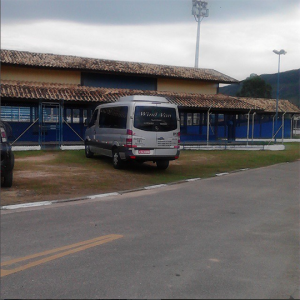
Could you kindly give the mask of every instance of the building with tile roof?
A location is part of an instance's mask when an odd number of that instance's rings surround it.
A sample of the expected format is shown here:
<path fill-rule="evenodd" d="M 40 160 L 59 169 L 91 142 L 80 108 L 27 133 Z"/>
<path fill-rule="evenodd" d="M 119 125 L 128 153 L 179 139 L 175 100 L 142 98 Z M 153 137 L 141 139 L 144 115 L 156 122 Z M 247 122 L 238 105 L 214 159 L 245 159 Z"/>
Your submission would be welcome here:
<path fill-rule="evenodd" d="M 41 68 L 60 70 L 67 70 L 85 72 L 95 72 L 105 74 L 137 75 L 145 77 L 161 78 L 178 79 L 207 81 L 219 83 L 237 83 L 238 81 L 233 78 L 211 69 L 203 69 L 152 64 L 118 61 L 102 59 L 86 58 L 82 57 L 28 52 L 8 50 L 1 50 L 1 63 L 6 66 Z"/>
<path fill-rule="evenodd" d="M 38 53 L 10 50 L 1 50 L 1 119 L 8 121 L 11 125 L 17 138 L 15 144 L 22 144 L 36 143 L 43 145 L 50 143 L 60 145 L 68 143 L 83 143 L 85 127 L 84 120 L 90 117 L 93 109 L 99 104 L 113 102 L 122 96 L 133 95 L 154 95 L 166 97 L 170 102 L 178 105 L 181 119 L 181 135 L 183 142 L 207 140 L 230 139 L 237 137 L 244 137 L 249 125 L 250 112 L 259 121 L 257 127 L 258 132 L 254 131 L 256 136 L 264 137 L 267 131 L 270 138 L 270 130 L 262 130 L 267 123 L 269 128 L 273 117 L 275 100 L 241 98 L 226 96 L 218 93 L 219 83 L 239 83 L 235 79 L 212 69 L 203 69 L 117 61 L 72 56 Z M 299 109 L 289 102 L 282 99 L 279 103 L 279 111 L 292 116 L 299 113 Z M 291 130 L 286 126 L 287 136 Z"/>

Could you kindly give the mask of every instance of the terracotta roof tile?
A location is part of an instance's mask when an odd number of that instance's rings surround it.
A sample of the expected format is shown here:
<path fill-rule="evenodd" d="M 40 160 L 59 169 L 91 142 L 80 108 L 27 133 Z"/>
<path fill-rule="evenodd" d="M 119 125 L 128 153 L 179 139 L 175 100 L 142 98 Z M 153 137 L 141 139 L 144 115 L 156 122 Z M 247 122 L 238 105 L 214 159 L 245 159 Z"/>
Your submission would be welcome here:
<path fill-rule="evenodd" d="M 254 105 L 255 107 L 263 109 L 264 111 L 268 113 L 272 113 L 276 112 L 276 99 L 253 98 L 252 98 L 240 97 L 238 99 L 247 103 L 250 104 Z M 279 100 L 278 103 L 278 112 L 282 112 L 299 114 L 300 113 L 300 109 L 289 101 L 287 100 Z"/>
<path fill-rule="evenodd" d="M 76 85 L 36 83 L 31 82 L 9 81 L 1 80 L 1 94 L 3 98 L 9 98 L 13 99 L 17 98 L 32 99 L 75 101 L 106 103 L 110 102 L 117 101 L 119 97 L 138 94 L 143 95 L 164 96 L 171 102 L 183 108 L 187 108 L 210 109 L 208 108 L 223 110 L 232 110 L 247 111 L 251 109 L 255 109 L 255 106 L 233 97 L 220 94 L 215 95 L 199 94 L 193 94 L 169 92 L 146 91 L 140 90 L 118 89 L 114 89 L 90 87 Z"/>
<path fill-rule="evenodd" d="M 22 51 L 8 50 L 1 50 L 1 63 L 5 64 L 22 66 L 39 67 L 51 68 L 68 69 L 84 71 L 93 71 L 115 73 L 119 73 L 145 76 L 184 79 L 199 80 L 212 81 L 222 83 L 237 83 L 237 80 L 212 69 L 204 69 L 187 67 L 183 67 L 162 65 L 143 63 L 129 62 L 109 60 L 62 55 L 39 53 L 35 53 Z"/>

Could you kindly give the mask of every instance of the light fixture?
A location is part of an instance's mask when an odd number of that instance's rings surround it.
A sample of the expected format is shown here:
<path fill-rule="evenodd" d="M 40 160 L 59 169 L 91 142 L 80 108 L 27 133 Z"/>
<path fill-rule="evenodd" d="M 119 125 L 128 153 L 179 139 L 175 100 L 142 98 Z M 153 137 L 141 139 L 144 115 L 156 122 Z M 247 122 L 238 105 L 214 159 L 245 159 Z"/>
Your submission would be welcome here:
<path fill-rule="evenodd" d="M 193 3 L 192 10 L 192 14 L 194 15 L 195 19 L 198 23 L 197 34 L 196 53 L 195 58 L 195 68 L 198 68 L 199 64 L 199 53 L 200 33 L 200 24 L 204 17 L 208 17 L 209 15 L 209 11 L 207 8 L 207 4 L 209 4 L 205 1 L 197 0 L 192 0 L 192 5 Z"/>
<path fill-rule="evenodd" d="M 281 51 L 275 50 L 272 51 L 276 54 L 281 55 L 283 54 L 284 56 L 287 52 L 283 49 L 279 50 Z"/>

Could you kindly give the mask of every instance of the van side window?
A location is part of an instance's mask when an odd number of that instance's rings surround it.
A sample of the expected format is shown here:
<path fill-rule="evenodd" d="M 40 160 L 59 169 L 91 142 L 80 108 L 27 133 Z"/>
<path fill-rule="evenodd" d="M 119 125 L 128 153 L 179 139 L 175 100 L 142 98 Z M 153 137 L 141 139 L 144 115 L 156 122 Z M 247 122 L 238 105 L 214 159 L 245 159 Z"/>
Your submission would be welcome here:
<path fill-rule="evenodd" d="M 127 119 L 128 107 L 126 106 L 122 106 L 120 107 L 116 107 L 102 108 L 100 111 L 99 127 L 102 128 L 109 128 L 126 129 L 127 125 Z"/>
<path fill-rule="evenodd" d="M 96 109 L 93 114 L 91 119 L 88 125 L 88 127 L 91 127 L 95 125 L 97 120 L 98 113 L 98 109 Z"/>

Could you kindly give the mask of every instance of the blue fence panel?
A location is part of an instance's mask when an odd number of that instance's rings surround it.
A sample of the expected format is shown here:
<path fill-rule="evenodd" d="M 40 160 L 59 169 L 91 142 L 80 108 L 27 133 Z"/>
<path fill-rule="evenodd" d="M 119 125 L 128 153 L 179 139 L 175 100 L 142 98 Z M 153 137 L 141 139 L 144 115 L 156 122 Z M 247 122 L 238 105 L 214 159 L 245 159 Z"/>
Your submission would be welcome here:
<path fill-rule="evenodd" d="M 207 140 L 207 126 L 187 126 L 187 128 L 186 133 L 181 133 L 181 141 L 184 142 L 198 142 L 196 141 L 202 142 Z M 216 140 L 216 137 L 215 132 L 213 132 L 210 126 L 209 135 L 209 140 Z"/>
<path fill-rule="evenodd" d="M 272 138 L 273 128 L 273 122 L 271 121 L 267 122 L 264 122 L 260 124 L 255 125 L 260 128 L 260 134 L 255 138 Z"/>
<path fill-rule="evenodd" d="M 222 125 L 224 126 L 219 126 L 218 129 L 218 138 L 227 138 L 227 130 L 226 126 Z"/>
<path fill-rule="evenodd" d="M 207 137 L 203 135 L 183 134 L 182 134 L 180 139 L 182 143 L 183 142 L 202 142 L 207 140 Z M 211 137 L 210 140 L 212 140 Z"/>
<path fill-rule="evenodd" d="M 200 127 L 198 126 L 187 126 L 187 134 L 196 135 L 196 134 L 200 134 Z"/>
<path fill-rule="evenodd" d="M 257 139 L 257 138 L 268 139 L 272 138 L 273 130 L 273 121 L 270 121 L 266 122 L 255 122 L 254 126 L 253 137 Z M 239 138 L 246 138 L 247 136 L 247 124 L 240 124 L 240 125 L 236 127 L 236 137 Z M 291 122 L 288 118 L 284 122 L 284 138 L 290 138 L 291 134 Z M 278 131 L 276 138 L 282 138 L 282 121 L 278 120 L 277 128 L 275 125 L 277 124 L 274 124 L 274 128 L 275 132 L 274 133 Z M 249 138 L 252 138 L 252 122 L 250 122 L 249 129 Z"/>
<path fill-rule="evenodd" d="M 69 124 L 72 128 L 72 129 L 67 125 L 64 122 L 63 127 L 63 140 L 68 142 L 70 141 L 74 142 L 83 141 L 77 136 L 80 135 L 83 140 L 86 128 L 83 124 L 73 124 L 75 123 Z"/>
<path fill-rule="evenodd" d="M 292 131 L 291 124 L 291 120 L 287 119 L 286 121 L 285 119 L 284 126 L 284 137 L 286 138 L 290 138 L 291 136 L 291 129 Z"/>
<path fill-rule="evenodd" d="M 213 132 L 211 126 L 209 126 L 209 135 L 211 140 L 211 137 L 215 136 L 215 132 Z M 207 134 L 207 126 L 202 126 L 202 131 L 206 138 Z"/>
<path fill-rule="evenodd" d="M 21 136 L 18 140 L 18 142 L 38 142 L 39 140 L 39 130 L 38 123 L 34 124 L 28 131 L 24 133 L 25 130 L 31 125 L 32 125 L 32 122 L 8 122 L 12 128 L 13 135 L 16 140 L 19 136 Z M 20 135 L 23 134 L 22 136 Z"/>
<path fill-rule="evenodd" d="M 246 138 L 247 136 L 247 125 L 241 125 L 237 127 L 236 128 L 236 138 Z"/>

